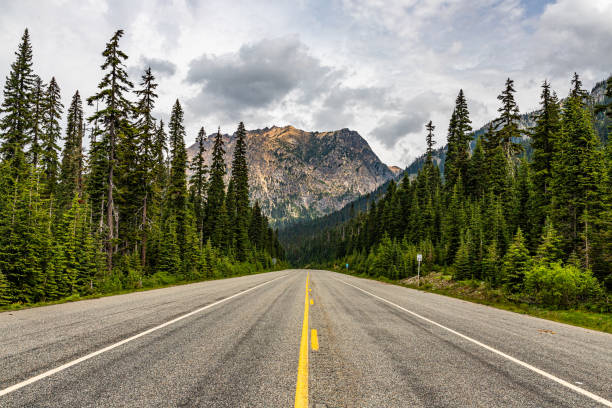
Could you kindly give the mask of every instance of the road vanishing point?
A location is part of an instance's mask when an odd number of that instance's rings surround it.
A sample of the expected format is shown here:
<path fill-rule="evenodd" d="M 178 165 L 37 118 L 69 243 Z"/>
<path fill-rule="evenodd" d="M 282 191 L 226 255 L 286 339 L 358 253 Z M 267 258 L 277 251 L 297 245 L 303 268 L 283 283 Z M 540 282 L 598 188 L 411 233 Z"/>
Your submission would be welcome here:
<path fill-rule="evenodd" d="M 277 272 L 199 283 L 57 305 L 0 313 L 0 407 L 312 407 L 612 407 L 612 335 L 527 316 L 447 297 L 327 271 L 287 270 Z"/>

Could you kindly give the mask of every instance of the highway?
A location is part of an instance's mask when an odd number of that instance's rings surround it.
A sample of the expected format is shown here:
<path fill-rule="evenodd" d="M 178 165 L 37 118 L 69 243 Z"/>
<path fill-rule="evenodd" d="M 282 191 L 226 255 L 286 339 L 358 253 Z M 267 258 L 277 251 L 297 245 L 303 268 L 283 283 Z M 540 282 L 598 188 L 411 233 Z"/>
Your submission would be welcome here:
<path fill-rule="evenodd" d="M 612 406 L 612 335 L 531 317 L 451 298 L 327 271 L 288 270 L 15 311 L 0 312 L 0 407 L 304 407 L 321 408 L 352 407 L 593 407 Z"/>

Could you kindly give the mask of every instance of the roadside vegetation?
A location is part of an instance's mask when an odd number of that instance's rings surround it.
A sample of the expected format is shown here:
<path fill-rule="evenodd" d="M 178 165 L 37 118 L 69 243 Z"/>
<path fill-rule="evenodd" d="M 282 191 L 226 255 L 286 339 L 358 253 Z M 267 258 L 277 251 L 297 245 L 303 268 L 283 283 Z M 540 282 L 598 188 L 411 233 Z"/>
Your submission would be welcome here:
<path fill-rule="evenodd" d="M 376 280 L 388 283 L 437 294 L 456 298 L 497 308 L 567 324 L 605 332 L 612 333 L 612 313 L 610 313 L 610 297 L 599 299 L 599 301 L 576 304 L 572 307 L 568 308 L 560 306 L 545 306 L 528 295 L 510 295 L 501 288 L 493 288 L 487 282 L 475 280 L 454 281 L 450 269 L 443 272 L 431 272 L 419 279 L 416 276 L 399 280 L 394 280 L 381 276 L 372 276 L 365 273 L 347 273 L 359 277 Z M 327 269 L 346 274 L 346 269 L 338 265 L 318 265 L 317 269 Z"/>
<path fill-rule="evenodd" d="M 116 285 L 88 292 L 85 291 L 55 300 L 42 301 L 33 303 L 11 303 L 0 305 L 0 312 L 14 310 L 59 304 L 89 299 L 94 299 L 104 297 L 163 288 L 186 284 L 251 275 L 286 269 L 290 266 L 286 262 L 282 261 L 273 266 L 265 267 L 248 263 L 241 264 L 231 263 L 221 260 L 217 260 L 221 263 L 211 269 L 212 273 L 188 277 L 173 275 L 162 272 L 158 272 L 148 276 L 144 276 L 141 280 L 134 282 L 120 282 Z"/>

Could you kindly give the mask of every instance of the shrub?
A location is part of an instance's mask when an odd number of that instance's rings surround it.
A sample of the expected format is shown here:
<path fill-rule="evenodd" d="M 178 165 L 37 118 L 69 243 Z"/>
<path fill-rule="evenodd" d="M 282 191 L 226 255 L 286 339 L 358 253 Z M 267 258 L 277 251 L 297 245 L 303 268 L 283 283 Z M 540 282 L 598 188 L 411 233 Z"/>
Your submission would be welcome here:
<path fill-rule="evenodd" d="M 561 308 L 574 307 L 582 303 L 587 302 L 595 301 L 599 299 L 603 296 L 603 291 L 597 280 L 592 274 L 590 270 L 583 270 L 574 265 L 563 265 L 559 263 L 548 264 L 550 265 L 540 263 L 530 268 L 526 271 L 524 284 L 526 293 L 533 297 L 537 302 L 542 304 Z"/>

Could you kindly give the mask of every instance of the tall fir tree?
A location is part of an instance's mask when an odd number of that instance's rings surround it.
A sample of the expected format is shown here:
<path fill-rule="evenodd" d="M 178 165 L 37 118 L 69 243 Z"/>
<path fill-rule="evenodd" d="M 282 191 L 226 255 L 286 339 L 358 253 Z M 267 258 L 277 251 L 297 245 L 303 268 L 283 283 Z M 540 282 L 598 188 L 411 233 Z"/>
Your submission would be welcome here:
<path fill-rule="evenodd" d="M 38 167 L 42 153 L 41 150 L 41 143 L 43 128 L 46 87 L 39 76 L 35 76 L 35 84 L 32 93 L 32 126 L 30 136 L 30 149 L 28 152 L 29 162 L 36 168 Z"/>
<path fill-rule="evenodd" d="M 454 111 L 449 126 L 448 152 L 445 164 L 445 172 L 447 184 L 447 188 L 450 192 L 460 176 L 465 182 L 467 174 L 470 155 L 470 144 L 472 140 L 472 131 L 466 99 L 462 89 L 456 99 Z"/>
<path fill-rule="evenodd" d="M 457 120 L 456 109 L 454 109 L 449 122 L 447 138 L 447 149 L 444 167 L 444 173 L 445 185 L 447 189 L 451 189 L 455 182 L 457 177 L 455 164 L 457 156 L 457 149 L 458 145 L 457 136 Z"/>
<path fill-rule="evenodd" d="M 507 289 L 511 292 L 519 292 L 523 289 L 523 285 L 526 272 L 531 265 L 531 259 L 528 251 L 525 245 L 525 241 L 521 229 L 519 228 L 503 260 L 502 273 L 503 281 Z"/>
<path fill-rule="evenodd" d="M 583 105 L 580 97 L 570 97 L 564 104 L 561 122 L 561 132 L 552 165 L 553 174 L 552 185 L 552 204 L 551 217 L 554 224 L 563 238 L 565 254 L 573 252 L 581 255 L 583 266 L 590 267 L 592 263 L 591 244 L 591 235 L 594 221 L 602 211 L 604 197 L 602 193 L 603 165 L 604 160 L 600 146 L 600 142 L 594 130 L 592 122 L 592 115 Z"/>
<path fill-rule="evenodd" d="M 187 163 L 187 154 L 184 141 L 185 133 L 183 122 L 183 111 L 179 101 L 177 99 L 172 110 L 169 126 L 170 152 L 170 176 L 168 192 L 168 209 L 173 214 L 176 221 L 176 231 L 178 239 L 180 252 L 184 251 L 187 203 L 187 181 L 186 177 Z"/>
<path fill-rule="evenodd" d="M 72 201 L 76 193 L 81 196 L 82 192 L 83 150 L 82 144 L 83 132 L 83 111 L 81 97 L 77 90 L 72 98 L 68 111 L 66 133 L 64 140 L 64 148 L 62 152 L 58 189 L 58 202 L 60 208 L 66 208 Z"/>
<path fill-rule="evenodd" d="M 569 96 L 573 98 L 577 98 L 581 105 L 585 107 L 589 95 L 587 91 L 582 88 L 582 82 L 578 74 L 574 71 L 571 82 L 571 87 Z"/>
<path fill-rule="evenodd" d="M 101 139 L 96 142 L 100 153 L 106 152 L 106 166 L 94 167 L 92 171 L 101 171 L 106 170 L 106 185 L 97 187 L 106 187 L 106 203 L 105 207 L 107 235 L 107 268 L 112 270 L 113 262 L 113 255 L 118 237 L 117 225 L 118 219 L 118 211 L 115 205 L 115 170 L 117 166 L 117 146 L 123 130 L 128 124 L 128 119 L 132 114 L 133 108 L 126 95 L 134 85 L 129 80 L 124 62 L 128 57 L 119 47 L 119 42 L 124 33 L 123 30 L 117 30 L 111 38 L 102 54 L 105 60 L 100 69 L 106 72 L 98 86 L 99 92 L 87 99 L 88 104 L 102 103 L 103 108 L 96 111 L 88 120 L 100 126 L 97 130 Z M 100 192 L 96 192 L 96 196 L 105 196 Z M 93 205 L 103 205 L 103 199 L 102 201 Z M 93 175 L 101 178 L 102 175 Z"/>
<path fill-rule="evenodd" d="M 486 170 L 485 154 L 483 148 L 482 137 L 478 137 L 476 141 L 476 145 L 473 153 L 469 161 L 466 179 L 466 191 L 469 192 L 472 197 L 478 199 L 483 198 L 488 184 L 488 174 Z"/>
<path fill-rule="evenodd" d="M 154 152 L 155 162 L 153 170 L 154 188 L 156 201 L 160 201 L 163 200 L 164 190 L 166 188 L 168 171 L 166 164 L 166 158 L 168 150 L 167 141 L 167 136 L 164 129 L 164 123 L 161 119 L 155 130 L 154 147 L 153 146 Z"/>
<path fill-rule="evenodd" d="M 248 232 L 248 224 L 250 216 L 249 211 L 249 193 L 248 170 L 246 154 L 246 132 L 243 122 L 240 122 L 236 134 L 236 144 L 235 144 L 231 178 L 234 190 L 235 212 L 234 226 L 235 230 L 236 252 L 237 259 L 245 262 L 249 245 Z"/>
<path fill-rule="evenodd" d="M 548 212 L 551 198 L 551 188 L 553 155 L 557 146 L 557 140 L 559 136 L 560 128 L 560 113 L 559 104 L 556 95 L 550 90 L 550 84 L 545 80 L 542 86 L 541 101 L 541 107 L 536 120 L 536 124 L 531 133 L 531 145 L 533 149 L 533 158 L 531 165 L 533 171 L 534 193 L 535 197 L 536 217 L 533 221 L 533 226 L 541 226 Z"/>
<path fill-rule="evenodd" d="M 54 77 L 53 76 L 46 90 L 44 100 L 43 131 L 41 137 L 41 152 L 42 156 L 41 161 L 42 167 L 44 171 L 46 182 L 46 193 L 52 196 L 55 192 L 59 168 L 59 147 L 58 142 L 61 138 L 61 128 L 59 123 L 63 112 L 63 105 L 61 101 L 60 89 Z"/>
<path fill-rule="evenodd" d="M 203 237 L 203 233 L 205 218 L 205 205 L 207 185 L 207 181 L 208 167 L 204 159 L 206 133 L 202 126 L 196 138 L 197 152 L 192 159 L 190 166 L 191 175 L 190 182 L 190 199 L 194 208 L 197 230 L 200 240 L 200 245 L 204 245 Z"/>
<path fill-rule="evenodd" d="M 4 97 L 0 111 L 0 136 L 2 140 L 0 147 L 0 154 L 4 160 L 10 160 L 13 164 L 13 172 L 19 172 L 25 170 L 25 146 L 29 141 L 32 128 L 32 98 L 34 91 L 36 79 L 32 69 L 32 50 L 28 28 L 26 27 L 17 51 L 15 52 L 16 58 L 15 62 L 11 64 L 11 68 L 6 80 L 3 93 Z"/>
<path fill-rule="evenodd" d="M 224 177 L 226 173 L 226 168 L 224 159 L 225 151 L 223 147 L 224 143 L 219 128 L 213 146 L 211 168 L 207 194 L 206 217 L 206 226 L 204 235 L 205 239 L 212 238 L 212 244 L 216 246 L 220 246 L 223 240 L 220 235 L 222 231 L 219 227 L 218 232 L 213 238 L 213 233 L 217 230 L 216 225 L 221 212 L 226 213 L 224 206 L 225 198 L 225 188 Z"/>
<path fill-rule="evenodd" d="M 512 158 L 522 151 L 522 146 L 515 141 L 523 135 L 518 126 L 520 120 L 519 109 L 514 97 L 515 89 L 513 80 L 508 78 L 505 84 L 505 88 L 497 98 L 503 104 L 497 111 L 501 114 L 494 122 L 498 139 L 508 163 L 512 163 Z"/>
<path fill-rule="evenodd" d="M 139 154 L 138 161 L 138 178 L 141 184 L 141 194 L 138 198 L 141 203 L 141 213 L 139 229 L 140 233 L 141 255 L 141 266 L 146 267 L 147 242 L 149 230 L 149 209 L 151 205 L 155 200 L 155 168 L 157 164 L 158 156 L 156 149 L 156 137 L 155 120 L 152 113 L 155 105 L 155 100 L 158 96 L 155 92 L 158 85 L 155 81 L 155 76 L 152 74 L 150 66 L 145 71 L 141 78 L 140 89 L 136 90 L 135 93 L 139 99 L 136 106 L 135 113 L 135 117 L 136 121 L 134 125 L 137 133 L 137 142 Z"/>
<path fill-rule="evenodd" d="M 471 148 L 470 145 L 472 141 L 472 130 L 467 103 L 463 90 L 461 89 L 456 99 L 456 108 L 455 106 L 457 125 L 456 125 L 457 155 L 457 166 L 461 177 L 465 182 L 467 174 Z"/>

